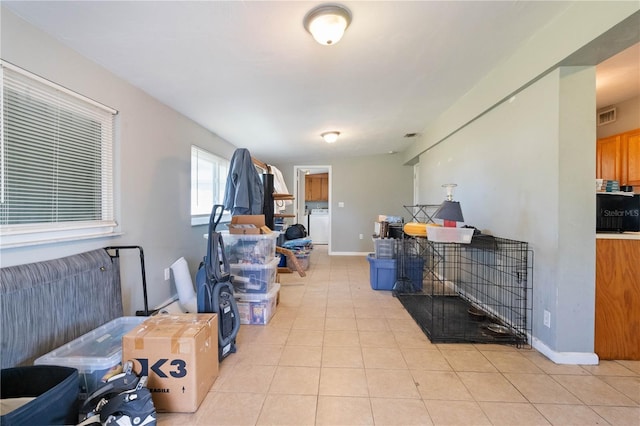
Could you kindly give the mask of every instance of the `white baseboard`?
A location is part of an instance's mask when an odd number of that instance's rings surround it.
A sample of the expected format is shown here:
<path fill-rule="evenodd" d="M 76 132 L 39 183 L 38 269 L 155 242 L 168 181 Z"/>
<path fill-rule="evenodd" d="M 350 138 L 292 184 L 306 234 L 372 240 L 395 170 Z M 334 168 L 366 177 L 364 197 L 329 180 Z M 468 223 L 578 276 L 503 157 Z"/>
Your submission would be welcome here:
<path fill-rule="evenodd" d="M 553 350 L 537 338 L 533 337 L 531 343 L 533 348 L 540 352 L 552 361 L 557 364 L 584 365 L 599 365 L 599 358 L 597 354 L 584 352 L 557 352 Z"/>
<path fill-rule="evenodd" d="M 328 254 L 330 255 L 341 256 L 366 256 L 371 252 L 329 252 Z"/>

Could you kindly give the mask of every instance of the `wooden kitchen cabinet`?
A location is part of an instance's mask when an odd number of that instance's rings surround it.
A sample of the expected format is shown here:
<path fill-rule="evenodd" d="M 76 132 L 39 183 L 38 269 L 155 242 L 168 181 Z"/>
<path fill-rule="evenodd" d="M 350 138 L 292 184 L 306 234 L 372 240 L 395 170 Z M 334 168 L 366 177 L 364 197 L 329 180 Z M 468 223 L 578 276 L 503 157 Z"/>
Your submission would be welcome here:
<path fill-rule="evenodd" d="M 321 174 L 307 175 L 305 178 L 305 201 L 328 201 L 328 173 L 323 173 Z"/>
<path fill-rule="evenodd" d="M 596 161 L 596 177 L 608 180 L 616 180 L 622 185 L 627 185 L 640 186 L 640 129 L 633 130 L 597 140 Z"/>
<path fill-rule="evenodd" d="M 321 200 L 321 181 L 319 177 L 315 177 L 310 178 L 309 181 L 309 196 L 308 200 L 317 201 Z"/>
<path fill-rule="evenodd" d="M 622 176 L 621 181 L 621 185 L 630 185 L 640 187 L 640 128 L 632 131 L 623 133 L 621 140 L 622 153 L 621 170 Z"/>
<path fill-rule="evenodd" d="M 595 337 L 594 348 L 595 352 L 601 360 L 640 360 L 640 238 L 632 239 L 622 239 L 623 235 L 598 235 L 596 241 L 596 287 L 595 310 Z"/>
<path fill-rule="evenodd" d="M 328 192 L 329 187 L 328 182 L 328 174 L 324 174 L 320 179 L 320 196 L 321 201 L 328 201 L 329 195 L 329 190 Z"/>
<path fill-rule="evenodd" d="M 607 180 L 620 180 L 621 173 L 621 169 L 620 165 L 621 161 L 621 135 L 615 135 L 608 137 L 599 139 L 597 142 L 596 159 L 596 178 L 599 178 Z"/>
<path fill-rule="evenodd" d="M 314 193 L 318 193 L 314 190 L 313 185 L 316 181 L 315 179 L 310 176 L 306 176 L 305 179 L 305 201 L 312 201 L 313 199 Z"/>

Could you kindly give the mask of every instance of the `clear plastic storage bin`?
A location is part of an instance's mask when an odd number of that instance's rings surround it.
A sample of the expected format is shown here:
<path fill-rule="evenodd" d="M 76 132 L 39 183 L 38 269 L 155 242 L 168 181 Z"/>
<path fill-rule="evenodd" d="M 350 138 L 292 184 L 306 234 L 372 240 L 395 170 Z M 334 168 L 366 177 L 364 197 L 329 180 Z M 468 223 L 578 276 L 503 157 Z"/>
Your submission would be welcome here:
<path fill-rule="evenodd" d="M 276 252 L 276 243 L 279 233 L 275 232 L 267 234 L 231 234 L 227 232 L 222 232 L 223 239 L 227 260 L 232 264 L 268 264 L 274 259 Z"/>
<path fill-rule="evenodd" d="M 34 365 L 55 365 L 75 368 L 79 371 L 80 385 L 80 397 L 84 399 L 100 387 L 106 374 L 122 363 L 122 337 L 144 321 L 147 317 L 120 317 L 109 322 L 74 340 L 34 360 Z"/>
<path fill-rule="evenodd" d="M 379 259 L 392 259 L 396 257 L 396 250 L 395 248 L 396 244 L 396 240 L 391 238 L 374 238 L 375 253 L 375 257 Z"/>
<path fill-rule="evenodd" d="M 280 261 L 280 257 L 275 257 L 267 264 L 230 264 L 230 272 L 234 277 L 233 285 L 236 291 L 242 293 L 267 293 L 269 285 L 275 282 L 278 265 Z"/>
<path fill-rule="evenodd" d="M 303 252 L 299 253 L 295 253 L 295 255 L 300 266 L 304 271 L 308 270 L 310 266 L 310 257 L 311 253 L 309 252 Z"/>
<path fill-rule="evenodd" d="M 268 293 L 236 294 L 235 296 L 240 316 L 240 324 L 266 325 L 275 313 L 276 309 L 278 292 L 281 284 L 275 283 L 270 285 Z"/>

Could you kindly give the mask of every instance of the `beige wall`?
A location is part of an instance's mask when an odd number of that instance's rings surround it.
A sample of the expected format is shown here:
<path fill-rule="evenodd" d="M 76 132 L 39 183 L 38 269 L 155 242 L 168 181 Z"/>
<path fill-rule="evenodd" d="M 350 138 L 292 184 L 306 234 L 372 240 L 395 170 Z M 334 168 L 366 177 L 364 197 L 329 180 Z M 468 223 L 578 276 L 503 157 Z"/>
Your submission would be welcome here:
<path fill-rule="evenodd" d="M 635 129 L 640 128 L 640 97 L 636 97 L 612 106 L 616 108 L 616 121 L 614 122 L 597 127 L 597 138 L 601 138 L 610 136 L 616 134 Z"/>
<path fill-rule="evenodd" d="M 331 166 L 331 252 L 335 254 L 365 254 L 373 251 L 372 235 L 374 230 L 374 222 L 379 214 L 394 215 L 407 217 L 407 213 L 403 206 L 412 204 L 412 181 L 413 171 L 412 167 L 404 166 L 402 156 L 398 154 L 385 154 L 371 156 L 348 158 L 331 158 L 314 164 Z M 289 189 L 293 192 L 293 169 L 296 164 L 283 163 L 276 165 L 282 172 Z M 338 207 L 338 202 L 343 202 L 345 207 Z M 363 240 L 359 239 L 359 234 L 363 234 Z"/>
<path fill-rule="evenodd" d="M 419 202 L 432 203 L 442 198 L 442 183 L 458 183 L 456 198 L 461 202 L 466 222 L 495 235 L 529 242 L 535 253 L 533 331 L 534 346 L 558 363 L 594 363 L 598 358 L 593 352 L 593 335 L 595 296 L 595 195 L 592 187 L 595 176 L 595 65 L 640 40 L 640 4 L 631 2 L 577 2 L 523 45 L 514 56 L 499 66 L 424 131 L 421 138 L 403 154 L 408 165 L 420 161 Z M 551 327 L 543 326 L 543 313 L 547 309 L 551 314 Z"/>
<path fill-rule="evenodd" d="M 2 7 L 1 26 L 1 51 L 2 59 L 118 110 L 116 155 L 117 216 L 121 235 L 117 237 L 1 250 L 0 263 L 4 266 L 46 260 L 112 245 L 139 245 L 144 248 L 150 307 L 156 306 L 176 293 L 168 281 L 164 281 L 164 270 L 182 255 L 187 259 L 193 274 L 205 253 L 204 226 L 192 227 L 190 223 L 190 148 L 192 143 L 226 158 L 230 158 L 235 147 L 97 65 L 74 52 L 23 21 Z M 143 307 L 141 277 L 138 253 L 122 251 L 122 273 L 125 314 L 131 314 Z"/>
<path fill-rule="evenodd" d="M 405 161 L 410 164 L 416 161 L 417 156 L 521 90 L 556 68 L 560 65 L 595 65 L 639 41 L 640 3 L 628 1 L 591 1 L 589 2 L 575 2 L 561 15 L 551 22 L 521 46 L 515 54 L 493 70 L 471 90 L 423 131 L 419 139 L 403 153 Z"/>

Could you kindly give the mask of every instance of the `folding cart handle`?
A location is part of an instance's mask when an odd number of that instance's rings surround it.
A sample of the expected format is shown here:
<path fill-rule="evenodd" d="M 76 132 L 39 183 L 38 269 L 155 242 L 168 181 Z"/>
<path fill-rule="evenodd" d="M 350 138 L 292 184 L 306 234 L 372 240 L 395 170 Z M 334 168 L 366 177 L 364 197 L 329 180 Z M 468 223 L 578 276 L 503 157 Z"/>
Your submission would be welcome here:
<path fill-rule="evenodd" d="M 140 246 L 111 246 L 103 248 L 108 253 L 110 249 L 115 251 L 115 255 L 109 254 L 111 258 L 119 258 L 119 250 L 126 249 L 135 249 L 139 250 L 141 269 L 143 291 L 144 305 L 144 311 L 136 311 L 136 316 L 148 316 L 151 314 L 148 308 L 146 277 L 143 248 Z"/>

